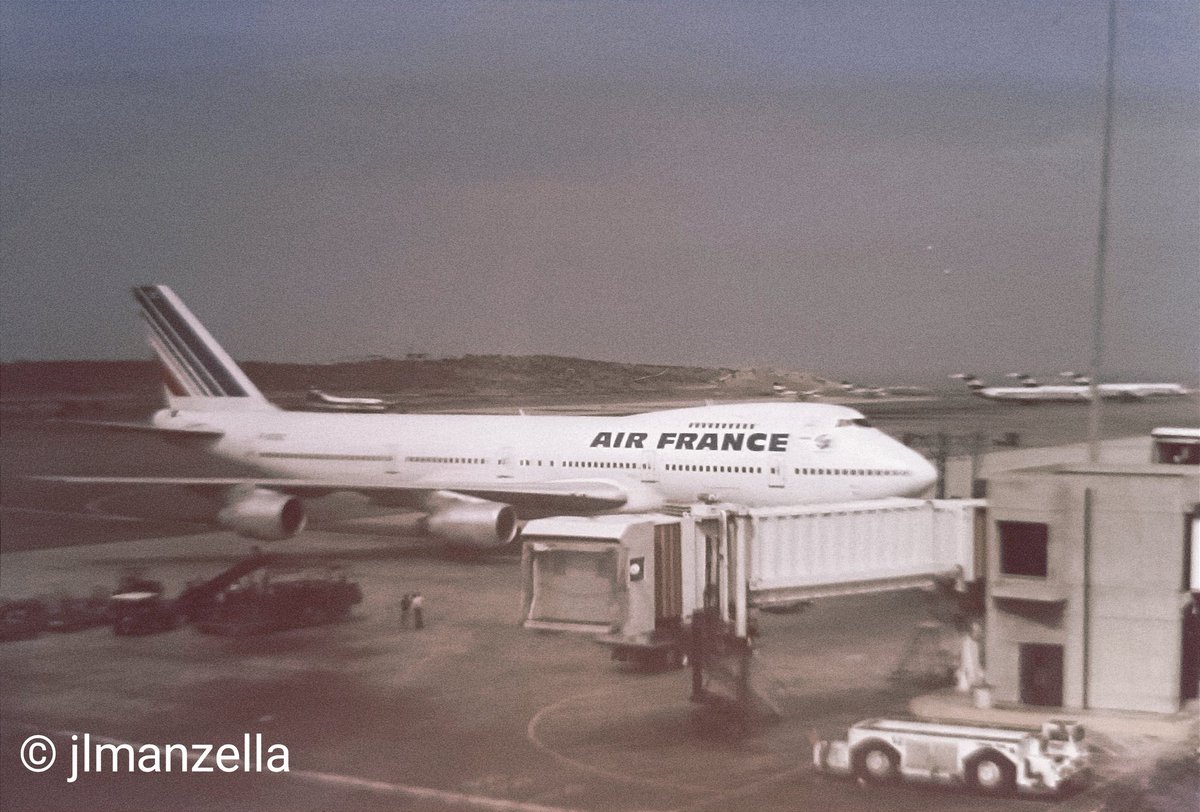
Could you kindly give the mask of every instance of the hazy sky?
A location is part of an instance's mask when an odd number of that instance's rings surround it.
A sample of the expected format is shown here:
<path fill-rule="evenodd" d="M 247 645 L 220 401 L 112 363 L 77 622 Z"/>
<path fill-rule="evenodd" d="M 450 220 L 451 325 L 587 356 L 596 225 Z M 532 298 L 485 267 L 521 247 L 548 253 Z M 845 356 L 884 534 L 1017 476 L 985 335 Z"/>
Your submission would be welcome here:
<path fill-rule="evenodd" d="M 1107 11 L 1104 2 L 520 3 L 5 2 L 0 8 L 0 353 L 4 359 L 146 357 L 127 288 L 150 280 L 171 284 L 237 358 L 266 360 L 324 360 L 373 354 L 551 353 L 617 360 L 726 366 L 779 366 L 888 381 L 938 377 L 957 370 L 1054 372 L 1089 362 Z M 1106 370 L 1195 380 L 1200 364 L 1200 2 L 1122 2 L 1119 13 Z"/>

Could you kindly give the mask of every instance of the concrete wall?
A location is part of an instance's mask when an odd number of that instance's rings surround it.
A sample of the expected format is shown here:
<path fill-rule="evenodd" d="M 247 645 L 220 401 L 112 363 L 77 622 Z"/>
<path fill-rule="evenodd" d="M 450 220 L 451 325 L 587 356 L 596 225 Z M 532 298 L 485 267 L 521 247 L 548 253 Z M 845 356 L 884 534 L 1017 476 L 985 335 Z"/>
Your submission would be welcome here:
<path fill-rule="evenodd" d="M 1023 643 L 1043 643 L 1063 646 L 1063 706 L 1070 708 L 1086 707 L 1161 712 L 1176 712 L 1180 704 L 1182 609 L 1190 598 L 1183 588 L 1185 517 L 1200 500 L 1200 470 L 1177 466 L 1145 465 L 1115 467 L 1063 466 L 1008 472 L 989 479 L 988 578 L 986 668 L 998 702 L 1020 701 L 1019 647 Z M 999 572 L 999 521 L 1035 521 L 1049 526 L 1047 578 L 1004 576 Z M 1089 577 L 1085 586 L 1085 491 L 1093 493 Z M 1089 628 L 1089 646 L 1084 645 L 1084 628 Z"/>

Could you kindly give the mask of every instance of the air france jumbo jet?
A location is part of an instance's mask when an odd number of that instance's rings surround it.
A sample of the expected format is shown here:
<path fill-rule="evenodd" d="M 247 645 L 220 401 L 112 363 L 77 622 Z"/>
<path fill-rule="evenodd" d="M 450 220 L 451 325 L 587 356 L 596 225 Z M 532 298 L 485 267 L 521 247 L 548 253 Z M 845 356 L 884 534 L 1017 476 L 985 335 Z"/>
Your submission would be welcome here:
<path fill-rule="evenodd" d="M 141 429 L 206 446 L 213 454 L 254 466 L 263 476 L 246 478 L 52 478 L 58 481 L 136 485 L 178 485 L 216 497 L 218 524 L 262 541 L 290 538 L 305 527 L 309 499 L 347 492 L 385 512 L 373 532 L 387 532 L 387 518 L 415 510 L 424 513 L 424 531 L 457 546 L 485 549 L 505 545 L 515 537 L 519 520 L 546 515 L 658 511 L 670 505 L 715 500 L 758 506 L 844 501 L 919 494 L 935 481 L 935 469 L 919 454 L 870 426 L 858 411 L 836 405 L 783 403 L 713 405 L 616 417 L 339 414 L 283 411 L 271 404 L 170 289 L 157 284 L 133 289 L 164 377 L 167 404 Z"/>

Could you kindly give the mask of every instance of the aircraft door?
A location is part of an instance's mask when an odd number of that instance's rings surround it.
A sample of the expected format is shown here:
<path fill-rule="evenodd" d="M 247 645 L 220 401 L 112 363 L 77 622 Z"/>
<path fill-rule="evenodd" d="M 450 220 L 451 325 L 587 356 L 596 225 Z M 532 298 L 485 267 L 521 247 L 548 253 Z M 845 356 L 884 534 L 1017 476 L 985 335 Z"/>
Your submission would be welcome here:
<path fill-rule="evenodd" d="M 640 464 L 640 480 L 647 483 L 653 483 L 658 481 L 655 458 L 655 452 L 651 450 L 643 452 Z"/>
<path fill-rule="evenodd" d="M 770 488 L 784 488 L 786 485 L 787 473 L 787 462 L 786 455 L 781 453 L 775 453 L 770 455 L 769 466 L 769 478 L 768 483 Z"/>
<path fill-rule="evenodd" d="M 499 472 L 498 477 L 504 479 L 510 479 L 514 478 L 516 465 L 517 465 L 516 454 L 513 448 L 509 447 L 499 449 L 498 456 Z"/>

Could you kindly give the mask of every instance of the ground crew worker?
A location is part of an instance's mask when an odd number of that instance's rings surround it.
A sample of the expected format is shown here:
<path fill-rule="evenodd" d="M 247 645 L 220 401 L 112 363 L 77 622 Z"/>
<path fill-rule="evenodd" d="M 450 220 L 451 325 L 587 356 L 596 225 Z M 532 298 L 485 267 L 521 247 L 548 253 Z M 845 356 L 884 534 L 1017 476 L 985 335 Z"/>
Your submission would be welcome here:
<path fill-rule="evenodd" d="M 411 594 L 411 605 L 413 613 L 414 623 L 414 629 L 423 629 L 423 597 L 420 592 Z"/>
<path fill-rule="evenodd" d="M 400 602 L 401 612 L 401 625 L 403 629 L 408 627 L 410 609 L 412 605 L 412 595 L 409 593 L 405 593 L 402 597 Z"/>

